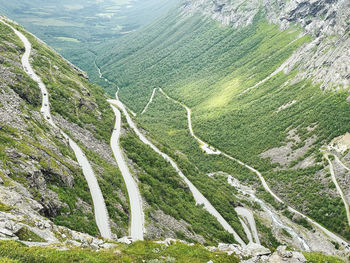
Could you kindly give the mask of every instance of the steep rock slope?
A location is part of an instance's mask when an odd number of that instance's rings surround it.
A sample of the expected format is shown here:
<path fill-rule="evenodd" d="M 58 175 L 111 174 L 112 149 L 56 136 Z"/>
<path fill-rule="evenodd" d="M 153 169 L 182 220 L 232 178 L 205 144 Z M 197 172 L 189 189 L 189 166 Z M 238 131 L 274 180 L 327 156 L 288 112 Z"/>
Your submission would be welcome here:
<path fill-rule="evenodd" d="M 315 39 L 312 43 L 301 48 L 296 53 L 286 66 L 286 70 L 289 71 L 295 67 L 304 72 L 301 73 L 296 77 L 309 78 L 316 82 L 320 82 L 322 88 L 333 87 L 348 88 L 349 82 L 349 70 L 347 62 L 350 57 L 349 51 L 350 17 L 350 3 L 345 0 L 333 0 L 327 1 L 323 0 L 311 1 L 306 0 L 302 1 L 293 0 L 283 1 L 276 0 L 260 1 L 201 1 L 187 1 L 182 8 L 183 15 L 197 13 L 199 12 L 212 18 L 226 25 L 230 25 L 236 28 L 247 26 L 252 23 L 255 16 L 262 8 L 266 14 L 268 22 L 276 24 L 283 30 L 295 25 L 302 27 L 305 33 L 312 35 Z"/>
<path fill-rule="evenodd" d="M 2 135 L 1 152 L 1 174 L 3 182 L 3 194 L 12 189 L 13 194 L 9 194 L 1 200 L 10 208 L 6 210 L 26 214 L 25 206 L 15 206 L 17 198 L 25 197 L 35 205 L 34 210 L 41 215 L 51 219 L 54 223 L 93 235 L 99 235 L 94 218 L 90 193 L 80 167 L 76 161 L 74 154 L 61 134 L 47 124 L 40 114 L 41 94 L 36 84 L 23 71 L 20 59 L 24 50 L 23 44 L 9 27 L 1 23 L 1 77 L 2 81 L 1 96 L 1 131 Z M 63 59 L 44 44 L 16 25 L 18 29 L 24 32 L 33 44 L 32 61 L 36 71 L 41 77 L 49 89 L 51 100 L 51 105 L 55 122 L 74 137 L 75 141 L 80 141 L 93 165 L 107 202 L 107 207 L 111 216 L 111 224 L 114 233 L 120 235 L 125 234 L 128 221 L 128 205 L 125 199 L 125 192 L 121 177 L 113 160 L 110 156 L 108 144 L 109 135 L 106 126 L 113 127 L 113 114 L 104 100 L 103 91 L 99 88 L 90 84 L 85 78 L 82 72 Z M 28 209 L 28 215 L 32 214 Z"/>
<path fill-rule="evenodd" d="M 149 101 L 155 88 L 161 88 L 172 97 L 188 106 L 192 111 L 192 123 L 195 134 L 204 141 L 227 154 L 237 158 L 262 172 L 273 191 L 287 203 L 320 223 L 327 228 L 349 239 L 350 231 L 347 221 L 345 207 L 328 174 L 328 162 L 322 158 L 321 147 L 330 143 L 332 139 L 349 131 L 350 109 L 348 102 L 349 50 L 348 20 L 350 11 L 347 1 L 333 1 L 214 1 L 185 1 L 164 18 L 114 43 L 108 43 L 101 47 L 97 63 L 101 66 L 102 76 L 120 87 L 119 97 L 133 111 L 141 113 Z M 267 200 L 293 221 L 312 229 L 303 219 L 289 212 L 261 188 L 254 175 L 238 165 L 220 156 L 207 156 L 200 152 L 198 143 L 190 137 L 185 109 L 177 108 L 157 92 L 146 113 L 136 117 L 155 140 L 172 149 L 174 158 L 187 167 L 194 166 L 200 176 L 194 177 L 200 184 L 207 180 L 205 173 L 224 171 L 249 184 L 255 186 L 259 196 Z M 113 88 L 108 84 L 108 89 L 113 93 Z M 206 185 L 213 183 L 211 179 Z"/>

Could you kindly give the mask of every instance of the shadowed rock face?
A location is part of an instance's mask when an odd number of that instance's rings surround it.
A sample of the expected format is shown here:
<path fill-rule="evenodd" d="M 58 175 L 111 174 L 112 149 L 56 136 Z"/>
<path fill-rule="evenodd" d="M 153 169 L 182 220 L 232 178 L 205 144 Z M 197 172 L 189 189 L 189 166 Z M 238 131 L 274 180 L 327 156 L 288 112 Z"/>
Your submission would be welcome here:
<path fill-rule="evenodd" d="M 349 1 L 343 0 L 316 0 L 312 1 L 308 0 L 300 1 L 292 0 L 285 3 L 279 0 L 275 1 L 268 1 L 266 7 L 268 20 L 271 22 L 282 25 L 283 29 L 295 23 L 304 28 L 306 32 L 316 37 L 324 35 L 324 36 L 337 35 L 342 36 L 349 29 L 350 5 Z M 278 5 L 278 9 L 274 7 Z"/>
<path fill-rule="evenodd" d="M 260 12 L 265 15 L 268 22 L 278 25 L 282 31 L 295 26 L 303 28 L 305 33 L 313 37 L 314 41 L 301 47 L 298 51 L 294 53 L 288 64 L 287 72 L 297 68 L 301 70 L 296 79 L 312 79 L 314 83 L 319 83 L 323 90 L 330 88 L 337 89 L 341 88 L 348 89 L 350 81 L 350 42 L 349 38 L 350 26 L 350 2 L 346 0 L 266 0 L 262 2 L 257 0 L 248 1 L 242 0 L 235 1 L 229 0 L 218 0 L 214 1 L 202 0 L 189 0 L 183 4 L 182 11 L 184 15 L 191 15 L 199 13 L 212 18 L 225 25 L 229 25 L 238 29 L 247 26 L 252 23 L 255 16 Z"/>

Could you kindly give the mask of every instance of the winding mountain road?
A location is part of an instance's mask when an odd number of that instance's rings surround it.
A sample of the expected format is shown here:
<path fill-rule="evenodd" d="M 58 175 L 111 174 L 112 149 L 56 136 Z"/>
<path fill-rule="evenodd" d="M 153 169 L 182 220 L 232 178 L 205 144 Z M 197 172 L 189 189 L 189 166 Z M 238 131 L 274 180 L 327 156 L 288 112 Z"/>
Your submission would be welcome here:
<path fill-rule="evenodd" d="M 88 183 L 94 206 L 94 210 L 96 223 L 102 236 L 106 238 L 111 238 L 111 233 L 108 214 L 103 196 L 92 168 L 87 158 L 79 146 L 66 134 L 60 129 L 61 134 L 69 141 L 69 144 L 76 156 L 78 162 L 81 166 L 85 177 Z M 125 115 L 128 123 L 138 136 L 142 142 L 148 145 L 170 163 L 189 187 L 195 199 L 198 204 L 203 204 L 205 209 L 216 218 L 224 228 L 235 237 L 236 241 L 242 245 L 246 245 L 243 241 L 227 222 L 211 204 L 187 178 L 181 171 L 173 160 L 169 156 L 162 152 L 147 139 L 138 129 L 130 117 L 123 103 L 117 99 L 110 102 L 119 107 Z M 49 95 L 46 87 L 38 75 L 34 71 L 29 61 L 31 50 L 31 45 L 29 41 L 23 34 L 1 19 L 0 22 L 10 27 L 21 40 L 25 47 L 25 52 L 21 59 L 24 70 L 38 85 L 42 94 L 42 105 L 41 112 L 48 123 L 53 127 L 59 129 L 57 125 L 53 122 L 50 111 L 49 100 Z M 286 203 L 276 195 L 269 187 L 260 172 L 250 166 L 227 154 L 215 149 L 196 136 L 193 131 L 191 119 L 191 110 L 185 105 L 169 97 L 161 90 L 168 98 L 180 104 L 185 107 L 187 112 L 189 129 L 191 134 L 200 144 L 202 149 L 208 154 L 221 154 L 232 160 L 237 162 L 257 174 L 265 190 L 271 194 L 279 203 Z M 320 229 L 332 239 L 341 244 L 349 247 L 349 244 L 343 239 L 328 230 L 313 220 L 291 207 L 287 206 L 290 211 L 306 219 L 315 226 Z"/>
<path fill-rule="evenodd" d="M 249 226 L 249 230 L 251 238 L 250 242 L 256 242 L 254 243 L 260 244 L 260 241 L 258 236 L 258 232 L 256 226 L 256 224 L 253 213 L 248 209 L 244 207 L 236 207 L 235 210 L 238 215 L 246 222 L 243 223 L 247 223 Z M 248 238 L 249 240 L 249 237 Z"/>
<path fill-rule="evenodd" d="M 29 60 L 32 48 L 31 44 L 27 38 L 23 34 L 17 30 L 12 26 L 4 21 L 5 20 L 0 19 L 0 23 L 1 22 L 11 28 L 14 32 L 20 39 L 23 43 L 25 48 L 25 52 L 21 59 L 22 65 L 25 71 L 38 85 L 41 91 L 42 95 L 42 103 L 41 112 L 47 122 L 53 127 L 60 130 L 60 132 L 64 138 L 68 140 L 70 146 L 74 152 L 78 162 L 81 166 L 85 177 L 87 181 L 92 198 L 94 207 L 95 220 L 99 230 L 102 237 L 110 239 L 112 237 L 109 222 L 109 218 L 103 196 L 92 168 L 88 160 L 83 152 L 79 146 L 53 122 L 50 111 L 49 96 L 48 92 L 44 84 L 41 79 L 34 71 L 31 65 Z"/>
<path fill-rule="evenodd" d="M 201 148 L 208 154 L 216 155 L 220 155 L 221 153 L 221 152 L 215 149 L 199 138 L 194 134 L 192 126 L 191 115 L 191 109 L 182 103 L 170 97 L 160 88 L 159 87 L 160 92 L 168 99 L 174 102 L 175 103 L 180 105 L 186 109 L 187 113 L 188 125 L 191 136 L 195 138 L 199 143 Z"/>
<path fill-rule="evenodd" d="M 244 219 L 245 218 L 239 217 L 239 220 L 246 235 L 248 240 L 248 244 L 249 243 L 255 242 L 253 240 L 252 234 L 250 229 L 246 223 Z"/>
<path fill-rule="evenodd" d="M 121 109 L 126 118 L 129 125 L 134 131 L 141 141 L 145 144 L 149 146 L 157 153 L 162 156 L 165 160 L 169 162 L 174 169 L 176 170 L 179 175 L 185 182 L 188 186 L 193 195 L 195 200 L 197 204 L 202 204 L 207 211 L 216 218 L 225 230 L 233 235 L 235 239 L 240 245 L 245 246 L 245 243 L 229 224 L 221 215 L 212 205 L 200 192 L 192 183 L 182 172 L 178 167 L 176 163 L 166 154 L 162 152 L 143 135 L 138 129 L 136 125 L 131 118 L 123 103 L 119 100 L 116 95 L 117 100 L 110 100 L 110 104 L 111 103 Z"/>
<path fill-rule="evenodd" d="M 241 161 L 229 155 L 210 146 L 205 142 L 196 136 L 193 131 L 191 119 L 191 110 L 184 104 L 170 97 L 161 89 L 159 90 L 169 99 L 173 101 L 178 104 L 182 105 L 187 111 L 188 120 L 189 128 L 191 134 L 198 142 L 203 149 L 203 145 L 210 148 L 210 151 L 204 151 L 208 154 L 221 154 L 226 157 L 236 162 L 250 170 L 256 174 L 261 182 L 261 183 L 265 190 L 269 193 L 279 202 L 286 205 L 288 210 L 293 213 L 298 215 L 305 219 L 323 232 L 330 238 L 342 245 L 350 252 L 350 244 L 344 239 L 335 234 L 324 227 L 312 219 L 300 212 L 288 205 L 271 190 L 261 173 L 257 170 Z M 215 153 L 209 153 L 213 151 Z"/>
<path fill-rule="evenodd" d="M 114 112 L 116 117 L 116 121 L 114 130 L 111 139 L 111 147 L 119 168 L 123 176 L 128 193 L 131 213 L 130 234 L 133 240 L 143 240 L 144 230 L 144 216 L 141 195 L 137 184 L 135 180 L 132 176 L 128 167 L 127 163 L 123 157 L 123 153 L 119 144 L 119 140 L 121 132 L 121 114 L 119 110 L 113 105 L 113 100 L 108 100 Z"/>

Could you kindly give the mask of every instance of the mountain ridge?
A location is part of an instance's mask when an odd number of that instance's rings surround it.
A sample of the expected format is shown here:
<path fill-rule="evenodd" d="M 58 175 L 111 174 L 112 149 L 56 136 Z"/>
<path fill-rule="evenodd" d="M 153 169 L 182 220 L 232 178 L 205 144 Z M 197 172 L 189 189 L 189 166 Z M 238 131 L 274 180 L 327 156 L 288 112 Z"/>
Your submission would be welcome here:
<path fill-rule="evenodd" d="M 311 43 L 302 47 L 294 53 L 285 72 L 291 72 L 293 68 L 297 66 L 299 70 L 305 70 L 306 72 L 295 76 L 299 78 L 313 79 L 314 82 L 322 82 L 321 89 L 337 87 L 347 89 L 349 85 L 348 69 L 343 66 L 350 58 L 347 48 L 350 44 L 349 40 L 350 26 L 350 5 L 348 1 L 344 0 L 333 0 L 329 1 L 325 0 L 309 1 L 305 0 L 301 1 L 297 0 L 281 1 L 277 0 L 261 1 L 250 1 L 249 3 L 245 1 L 200 1 L 187 1 L 183 4 L 182 9 L 183 15 L 197 13 L 201 13 L 214 19 L 225 25 L 229 25 L 237 28 L 241 28 L 247 26 L 252 23 L 254 16 L 263 9 L 269 22 L 278 25 L 281 30 L 285 30 L 296 25 L 304 29 L 305 34 L 311 35 L 315 40 Z M 315 47 L 318 51 L 314 52 Z"/>

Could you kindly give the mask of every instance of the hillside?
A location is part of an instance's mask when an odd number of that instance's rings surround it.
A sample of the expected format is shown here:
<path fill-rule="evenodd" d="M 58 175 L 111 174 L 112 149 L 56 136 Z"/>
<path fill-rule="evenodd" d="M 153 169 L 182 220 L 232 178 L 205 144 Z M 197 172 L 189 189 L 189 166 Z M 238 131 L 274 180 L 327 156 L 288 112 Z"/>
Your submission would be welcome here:
<path fill-rule="evenodd" d="M 114 238 L 126 236 L 130 219 L 128 197 L 123 180 L 109 145 L 114 123 L 113 112 L 102 89 L 88 81 L 85 73 L 61 57 L 42 42 L 16 25 L 12 25 L 25 34 L 32 46 L 30 61 L 36 74 L 41 78 L 47 90 L 41 93 L 34 81 L 30 79 L 24 70 L 29 70 L 27 65 L 22 69 L 20 55 L 24 50 L 23 46 L 8 24 L 1 23 L 3 46 L 2 80 L 3 79 L 2 99 L 2 162 L 1 173 L 4 184 L 2 188 L 4 212 L 9 212 L 15 222 L 17 215 L 51 219 L 52 223 L 95 236 L 102 234 L 95 221 L 97 204 L 93 205 L 85 177 L 84 164 L 77 160 L 77 152 L 74 148 L 80 147 L 87 162 L 91 163 L 92 171 L 96 176 L 108 211 L 109 222 Z M 132 174 L 140 174 L 138 179 L 145 183 L 141 188 L 155 187 L 151 198 L 144 192 L 144 203 L 147 220 L 147 239 L 174 237 L 180 237 L 192 241 L 215 244 L 219 241 L 235 242 L 233 238 L 207 213 L 202 208 L 197 207 L 189 189 L 183 187 L 183 183 L 169 165 L 154 153 L 136 140 L 124 124 L 123 129 L 122 144 L 128 157 L 127 161 L 132 167 Z M 14 204 L 26 198 L 33 209 L 26 210 L 26 205 L 15 208 Z M 230 219 L 244 236 L 237 216 L 234 212 Z M 31 217 L 28 221 L 28 226 L 33 224 Z M 71 139 L 80 146 L 73 146 Z M 46 114 L 46 107 L 52 110 Z M 43 104 L 40 110 L 42 96 Z M 166 174 L 166 180 L 161 176 Z M 39 113 L 44 114 L 45 120 Z M 45 100 L 48 94 L 49 100 Z"/>
<path fill-rule="evenodd" d="M 0 253 L 2 261 L 17 262 L 68 262 L 73 258 L 80 262 L 111 262 L 122 262 L 133 259 L 138 261 L 145 257 L 157 258 L 156 252 L 149 252 L 147 247 L 152 247 L 172 262 L 176 259 L 187 263 L 192 257 L 189 251 L 200 253 L 196 260 L 217 259 L 221 262 L 238 262 L 237 253 L 244 253 L 245 257 L 255 255 L 254 248 L 244 248 L 226 245 L 208 248 L 198 245 L 194 248 L 182 241 L 177 245 L 175 241 L 143 242 L 130 246 L 115 244 L 112 240 L 130 244 L 129 238 L 117 238 L 128 234 L 130 215 L 126 196 L 133 193 L 127 193 L 119 171 L 113 159 L 108 145 L 112 127 L 112 112 L 101 88 L 88 82 L 85 73 L 61 57 L 46 45 L 14 22 L 1 17 L 2 51 L 2 100 L 1 147 L 1 201 L 0 238 L 5 241 L 1 243 Z M 195 202 L 194 197 L 173 168 L 150 148 L 138 141 L 128 124 L 123 124 L 122 146 L 133 173 L 137 175 L 144 202 L 147 225 L 145 239 L 157 240 L 171 237 L 184 239 L 191 242 L 215 245 L 219 242 L 237 243 L 236 236 L 242 244 L 250 238 L 247 231 L 235 212 L 220 211 L 239 234 L 234 237 L 224 229 L 224 224 L 208 212 Z M 265 227 L 259 233 L 260 237 L 268 246 L 275 240 L 271 235 L 271 231 Z M 96 257 L 92 255 L 91 249 L 107 249 Z M 230 190 L 227 186 L 227 201 L 237 202 L 237 198 L 229 197 Z M 270 250 L 256 244 L 264 253 L 270 254 Z M 103 206 L 107 207 L 105 219 L 100 216 L 104 213 Z M 14 243 L 6 240 L 17 240 L 21 243 Z M 220 198 L 214 204 L 218 206 Z M 231 251 L 228 256 L 224 251 Z M 58 252 L 63 249 L 69 252 Z"/>
<path fill-rule="evenodd" d="M 198 183 L 208 180 L 207 174 L 225 172 L 256 188 L 260 197 L 274 204 L 283 214 L 302 224 L 300 219 L 279 203 L 283 202 L 310 217 L 325 227 L 349 240 L 350 234 L 347 213 L 349 194 L 347 185 L 349 164 L 348 145 L 343 137 L 349 130 L 350 107 L 348 103 L 349 75 L 349 20 L 350 10 L 348 1 L 292 1 L 265 1 L 263 5 L 258 1 L 247 2 L 241 1 L 186 1 L 167 15 L 136 33 L 103 45 L 99 48 L 97 61 L 104 77 L 116 85 L 105 85 L 108 92 L 113 95 L 119 87 L 118 97 L 136 114 L 136 118 L 150 137 L 168 148 L 175 160 L 185 160 L 202 176 L 196 176 Z M 343 200 L 331 176 L 329 163 L 324 155 L 339 157 L 343 165 L 336 173 L 335 178 L 345 196 Z M 273 198 L 261 185 L 258 176 L 243 167 L 243 163 L 258 170 L 279 199 Z M 203 141 L 224 154 L 205 154 L 198 145 L 198 136 Z M 185 105 L 191 110 L 192 126 L 197 139 L 190 134 Z M 335 137 L 340 142 L 338 147 L 332 147 Z M 236 158 L 242 162 L 231 162 L 228 157 Z M 210 178 L 205 186 L 215 183 Z M 153 92 L 152 102 L 148 104 Z M 169 100 L 165 94 L 175 100 Z"/>
<path fill-rule="evenodd" d="M 109 95 L 99 86 L 90 82 L 87 75 L 17 23 L 1 16 L 0 21 L 0 150 L 0 262 L 268 262 L 294 260 L 301 262 L 341 262 L 349 257 L 350 222 L 348 182 L 349 170 L 349 139 L 348 68 L 342 64 L 347 58 L 347 1 L 286 2 L 270 1 L 248 4 L 238 1 L 194 1 L 183 2 L 164 17 L 134 33 L 94 47 L 101 72 L 100 81 Z"/>
<path fill-rule="evenodd" d="M 9 27 L 0 22 L 1 30 L 1 76 L 2 82 L 1 97 L 1 131 L 2 135 L 1 152 L 1 169 L 3 202 L 8 211 L 21 214 L 25 216 L 30 215 L 28 224 L 35 224 L 30 221 L 42 216 L 49 218 L 56 224 L 96 236 L 99 232 L 95 223 L 91 197 L 84 177 L 73 152 L 69 147 L 67 142 L 57 130 L 48 125 L 40 115 L 41 95 L 36 83 L 29 78 L 22 68 L 20 56 L 24 49 L 23 44 Z M 109 200 L 107 207 L 110 211 L 111 221 L 113 232 L 117 234 L 125 233 L 128 220 L 128 203 L 123 201 L 126 195 L 121 176 L 116 168 L 114 160 L 110 157 L 109 142 L 109 132 L 113 127 L 113 113 L 105 100 L 102 89 L 90 83 L 82 72 L 63 59 L 51 49 L 30 34 L 25 33 L 33 45 L 32 60 L 35 70 L 49 89 L 51 97 L 51 109 L 55 122 L 78 142 L 88 155 L 95 156 L 92 160 L 94 168 L 98 176 L 100 186 L 105 193 L 105 198 Z M 112 209 L 117 205 L 122 205 L 120 210 Z M 120 196 L 114 195 L 112 191 L 118 191 Z M 19 202 L 24 202 L 21 206 L 15 205 Z M 115 185 L 115 189 L 111 189 L 111 185 Z"/>
<path fill-rule="evenodd" d="M 156 0 L 145 0 L 141 1 L 129 0 L 118 1 L 112 0 L 103 0 L 105 1 L 91 0 L 87 1 L 81 0 L 76 0 L 72 1 L 68 0 L 55 1 L 51 0 L 16 0 L 12 1 L 0 0 L 0 13 L 16 21 L 24 26 L 28 30 L 33 33 L 52 47 L 58 52 L 65 57 L 88 73 L 91 80 L 98 81 L 99 74 L 96 70 L 95 59 L 94 46 L 108 40 L 119 38 L 131 32 L 148 23 L 165 12 L 174 4 L 175 0 L 164 1 Z"/>

